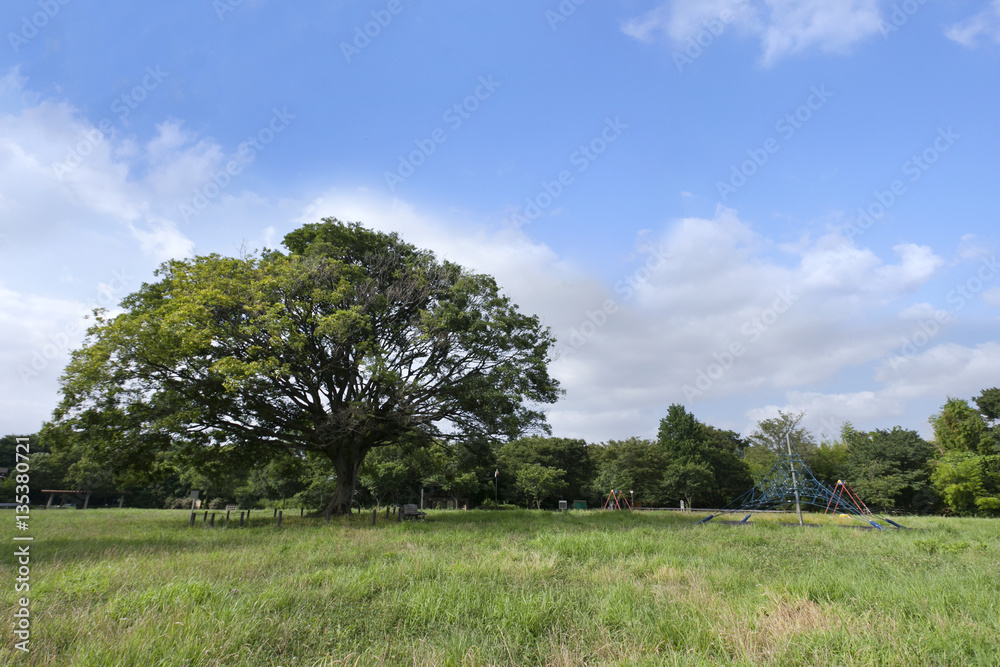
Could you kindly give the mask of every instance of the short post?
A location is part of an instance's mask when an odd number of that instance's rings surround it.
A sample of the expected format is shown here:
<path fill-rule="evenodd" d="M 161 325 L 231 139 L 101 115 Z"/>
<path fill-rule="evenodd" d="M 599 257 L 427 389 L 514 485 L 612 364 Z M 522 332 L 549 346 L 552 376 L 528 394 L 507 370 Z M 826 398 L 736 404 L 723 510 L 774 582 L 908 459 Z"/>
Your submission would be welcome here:
<path fill-rule="evenodd" d="M 227 510 L 226 513 L 226 523 L 227 521 L 227 524 L 230 519 L 230 510 Z"/>
<path fill-rule="evenodd" d="M 278 513 L 278 509 L 276 508 L 274 508 L 274 517 L 277 517 Z"/>
<path fill-rule="evenodd" d="M 204 513 L 203 519 L 203 523 L 208 520 L 207 519 L 208 515 L 208 511 L 206 510 Z"/>
<path fill-rule="evenodd" d="M 304 516 L 304 508 L 300 507 L 300 518 Z"/>
<path fill-rule="evenodd" d="M 239 526 L 242 528 L 244 524 L 244 512 L 241 511 L 240 514 Z"/>
<path fill-rule="evenodd" d="M 211 515 L 211 518 L 209 523 L 210 527 L 214 527 L 215 518 L 215 514 L 214 511 Z"/>
<path fill-rule="evenodd" d="M 403 513 L 399 510 L 401 510 L 401 508 L 397 506 L 396 510 L 397 514 L 397 522 L 402 522 L 403 518 Z"/>
<path fill-rule="evenodd" d="M 388 520 L 390 513 L 390 508 L 388 505 L 386 508 L 386 517 Z"/>
<path fill-rule="evenodd" d="M 192 511 L 190 517 L 190 522 L 189 520 L 190 526 L 194 527 L 193 526 L 195 522 L 195 513 L 196 512 Z"/>
<path fill-rule="evenodd" d="M 282 522 L 282 512 L 280 511 L 276 511 L 277 513 L 277 527 L 280 527 Z"/>
<path fill-rule="evenodd" d="M 372 525 L 374 526 L 376 525 L 377 509 L 373 509 L 372 520 Z"/>
<path fill-rule="evenodd" d="M 329 508 L 328 507 L 325 513 L 325 522 L 328 523 L 330 522 L 331 513 Z"/>

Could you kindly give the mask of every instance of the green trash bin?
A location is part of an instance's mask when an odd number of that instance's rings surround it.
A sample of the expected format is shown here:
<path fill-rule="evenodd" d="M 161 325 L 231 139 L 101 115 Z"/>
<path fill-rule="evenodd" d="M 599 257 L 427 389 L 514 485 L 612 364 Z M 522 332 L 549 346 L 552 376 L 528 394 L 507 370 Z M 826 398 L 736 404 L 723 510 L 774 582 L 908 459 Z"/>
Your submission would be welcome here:
<path fill-rule="evenodd" d="M 584 500 L 573 500 L 573 510 L 583 510 L 587 509 L 587 502 Z"/>

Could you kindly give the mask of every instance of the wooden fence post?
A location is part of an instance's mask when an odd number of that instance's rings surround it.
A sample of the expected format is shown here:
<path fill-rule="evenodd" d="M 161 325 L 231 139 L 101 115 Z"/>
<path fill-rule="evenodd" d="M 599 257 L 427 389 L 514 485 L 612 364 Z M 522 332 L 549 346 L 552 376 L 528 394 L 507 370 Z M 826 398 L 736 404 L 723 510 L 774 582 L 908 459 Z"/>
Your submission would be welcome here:
<path fill-rule="evenodd" d="M 209 523 L 210 527 L 214 527 L 215 517 L 215 513 L 213 512 Z"/>
<path fill-rule="evenodd" d="M 242 528 L 244 524 L 244 514 L 242 510 L 240 513 L 240 521 L 239 526 Z"/>
<path fill-rule="evenodd" d="M 280 527 L 282 522 L 282 513 L 281 511 L 277 511 L 277 527 Z"/>
<path fill-rule="evenodd" d="M 373 509 L 372 520 L 372 525 L 374 526 L 376 525 L 377 509 Z"/>
<path fill-rule="evenodd" d="M 195 513 L 196 512 L 192 511 L 190 517 L 190 526 L 194 527 L 193 526 L 195 522 Z"/>

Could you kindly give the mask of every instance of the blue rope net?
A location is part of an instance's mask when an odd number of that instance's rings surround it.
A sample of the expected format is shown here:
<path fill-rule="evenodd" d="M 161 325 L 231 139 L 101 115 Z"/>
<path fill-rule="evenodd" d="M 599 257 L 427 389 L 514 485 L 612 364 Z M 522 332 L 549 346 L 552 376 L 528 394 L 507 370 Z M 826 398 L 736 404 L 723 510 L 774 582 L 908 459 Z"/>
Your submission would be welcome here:
<path fill-rule="evenodd" d="M 801 507 L 814 507 L 824 511 L 836 509 L 880 530 L 885 528 L 875 521 L 876 516 L 850 493 L 845 493 L 846 487 L 839 484 L 835 491 L 816 478 L 812 471 L 795 449 L 788 443 L 789 453 L 782 452 L 770 470 L 758 484 L 723 507 L 718 514 L 714 513 L 697 522 L 704 523 L 724 513 L 747 511 L 779 510 L 794 510 L 797 501 Z M 883 517 L 877 517 L 898 528 L 903 526 Z M 748 516 L 741 523 L 747 523 Z"/>

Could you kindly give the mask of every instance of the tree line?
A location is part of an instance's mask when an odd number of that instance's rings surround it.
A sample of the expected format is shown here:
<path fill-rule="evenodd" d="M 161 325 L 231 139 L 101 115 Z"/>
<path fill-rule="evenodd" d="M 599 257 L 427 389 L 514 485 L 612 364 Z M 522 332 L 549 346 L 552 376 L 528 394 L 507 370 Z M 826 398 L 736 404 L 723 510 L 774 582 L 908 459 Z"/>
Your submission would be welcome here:
<path fill-rule="evenodd" d="M 1000 389 L 991 387 L 970 401 L 951 397 L 930 420 L 935 437 L 928 442 L 915 431 L 899 427 L 860 432 L 847 422 L 835 440 L 820 442 L 800 424 L 805 414 L 784 413 L 761 421 L 747 437 L 703 423 L 681 405 L 671 405 L 654 439 L 636 437 L 589 444 L 585 440 L 535 435 L 499 442 L 473 440 L 450 444 L 440 441 L 429 446 L 403 441 L 371 451 L 360 468 L 353 508 L 417 502 L 422 489 L 427 497 L 451 499 L 454 506 L 555 508 L 559 500 L 586 501 L 589 507 L 601 506 L 612 490 L 620 490 L 631 503 L 643 507 L 722 507 L 764 478 L 785 448 L 786 436 L 819 480 L 831 487 L 845 480 L 874 511 L 1000 516 Z M 31 435 L 33 488 L 85 488 L 110 502 L 124 493 L 130 506 L 189 507 L 189 490 L 199 488 L 212 506 L 277 504 L 322 508 L 333 494 L 336 483 L 327 463 L 314 453 L 275 455 L 265 463 L 218 459 L 194 468 L 180 452 L 163 458 L 157 474 L 132 481 L 98 464 L 87 449 Z M 14 461 L 14 435 L 0 439 L 0 467 Z M 6 480 L 0 489 L 4 497 L 13 495 L 13 480 Z"/>

